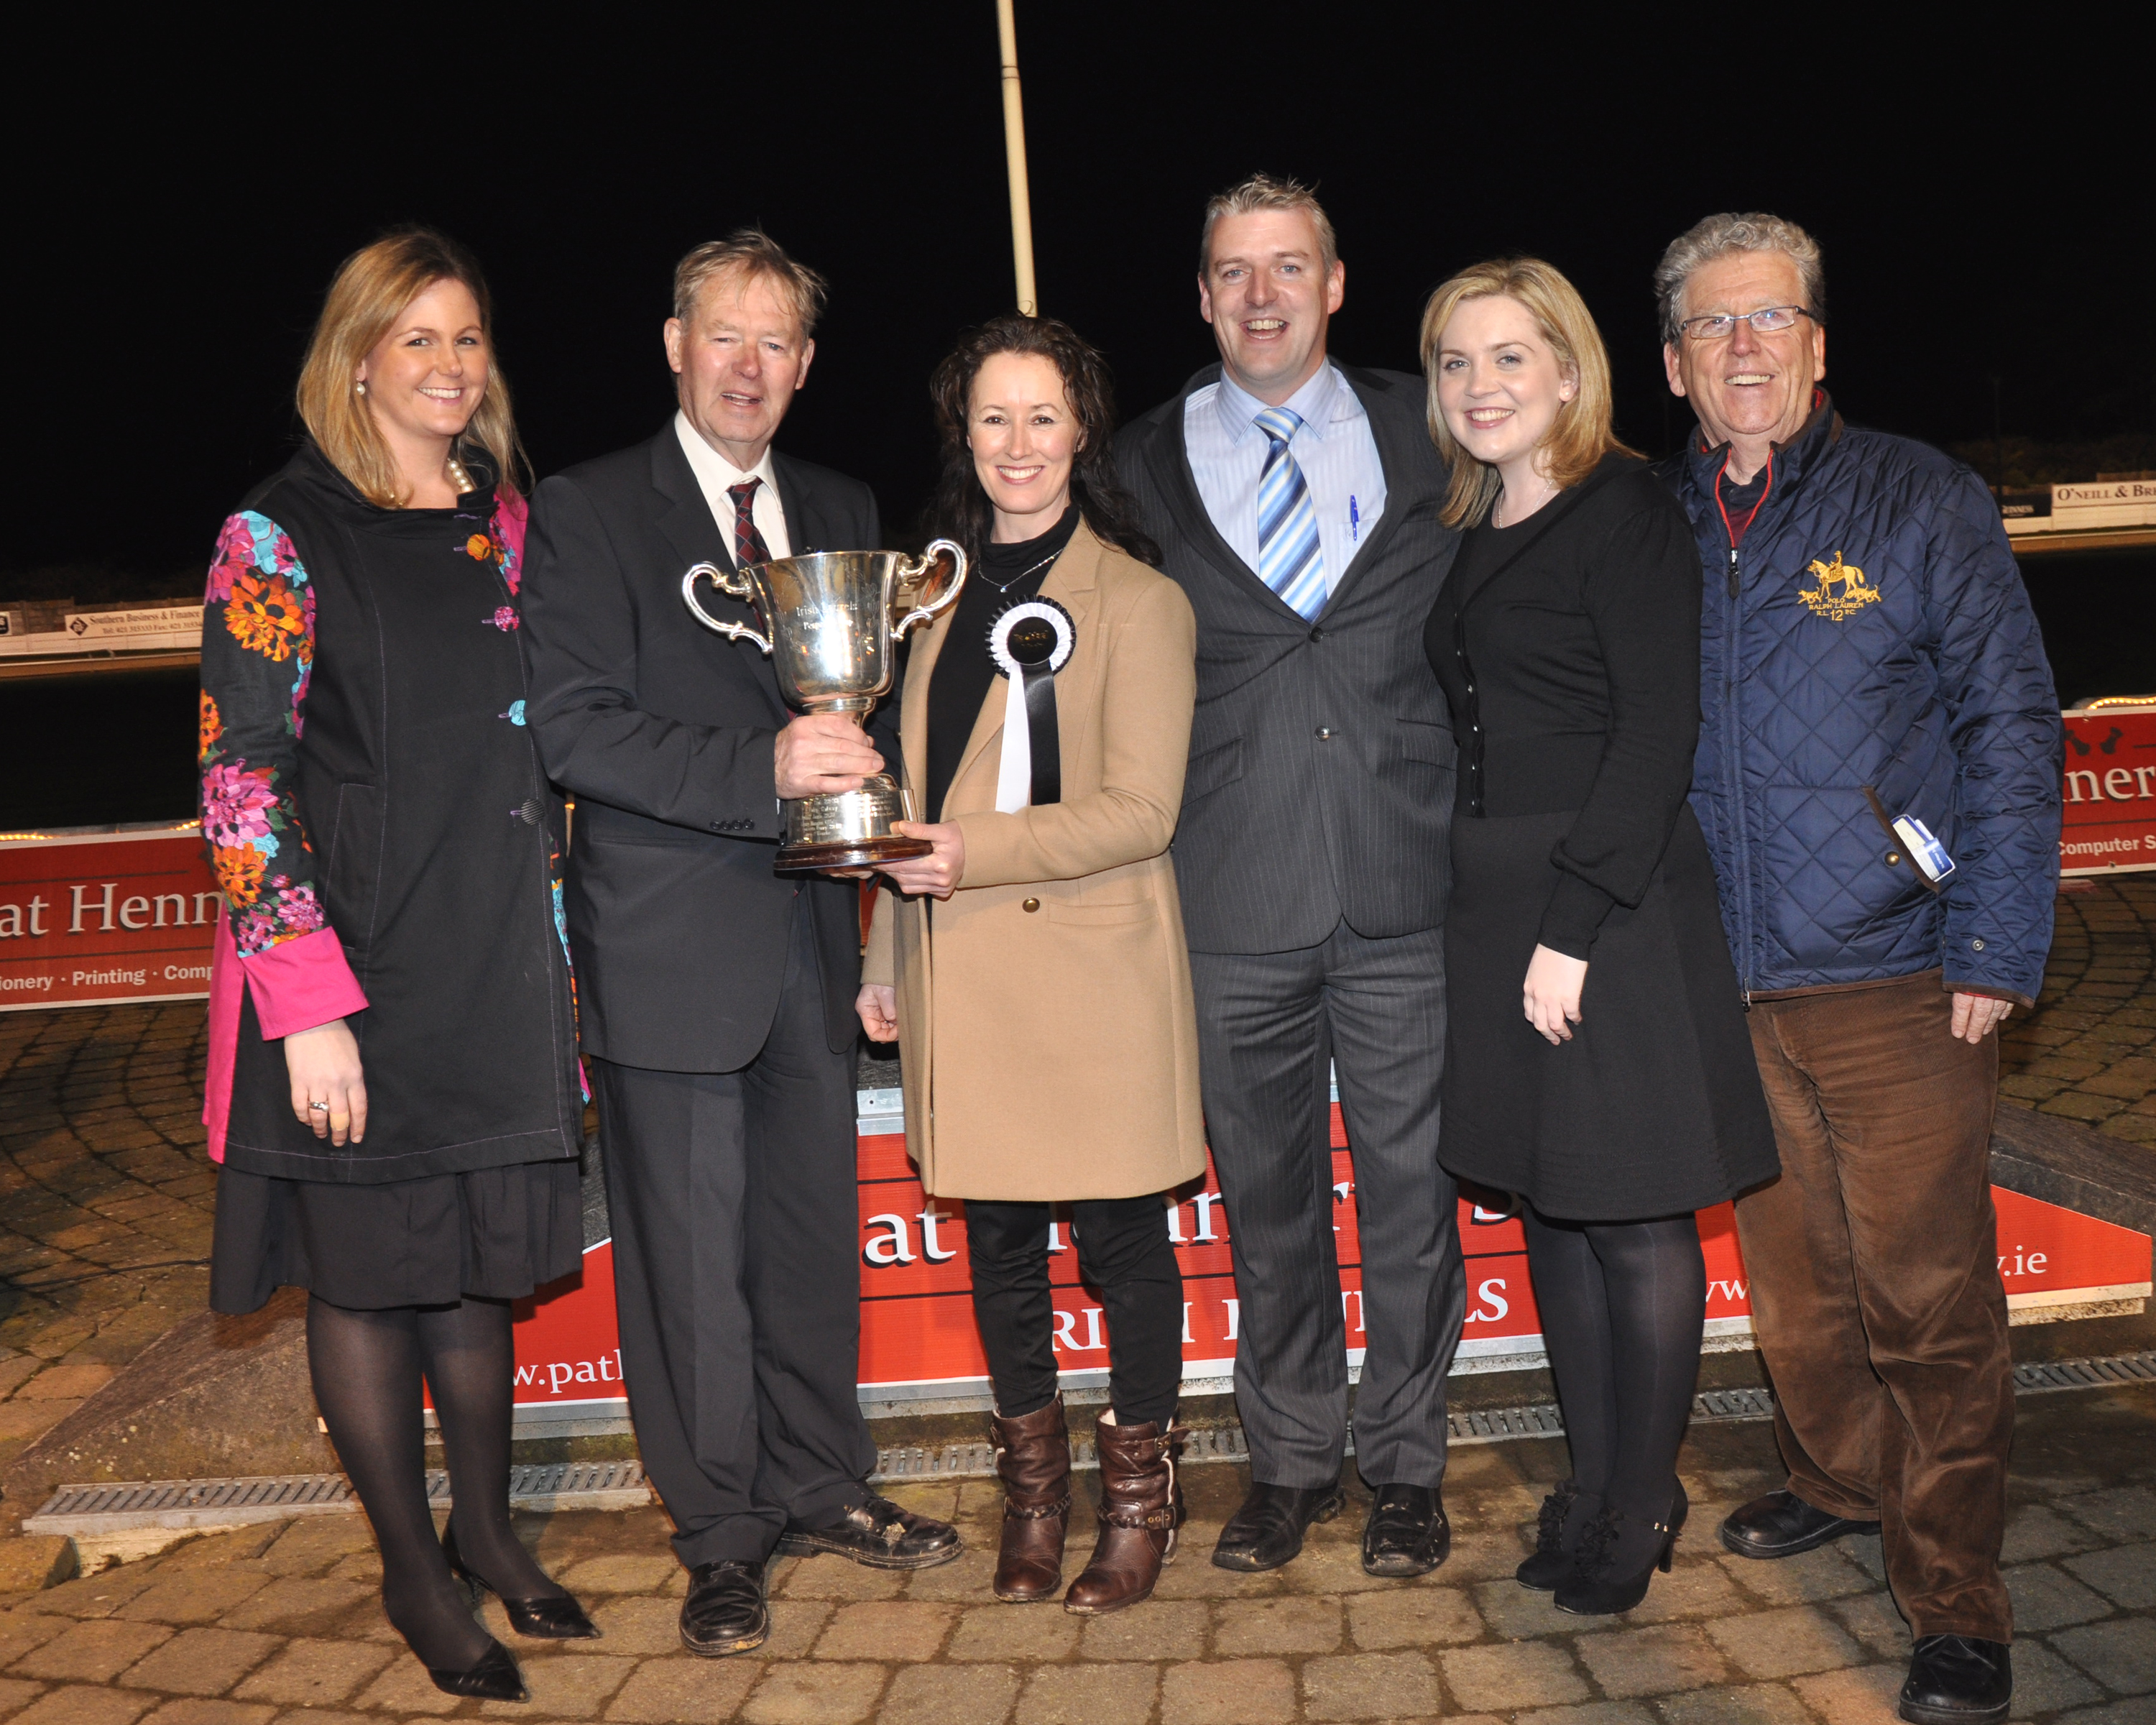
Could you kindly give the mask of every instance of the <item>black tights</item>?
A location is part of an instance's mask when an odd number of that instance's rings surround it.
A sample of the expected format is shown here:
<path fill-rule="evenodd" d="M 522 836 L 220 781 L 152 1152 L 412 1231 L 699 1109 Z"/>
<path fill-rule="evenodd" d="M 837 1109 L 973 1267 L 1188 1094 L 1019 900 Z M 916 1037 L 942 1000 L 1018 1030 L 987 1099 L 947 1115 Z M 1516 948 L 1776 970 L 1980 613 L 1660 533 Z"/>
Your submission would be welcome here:
<path fill-rule="evenodd" d="M 1706 1274 L 1695 1219 L 1690 1214 L 1635 1223 L 1582 1224 L 1543 1218 L 1530 1204 L 1522 1213 L 1536 1299 L 1567 1430 L 1575 1477 L 1582 1493 L 1601 1497 L 1630 1518 L 1659 1519 L 1671 1507 L 1676 1481 L 1676 1465 L 1696 1388 L 1704 1314 Z"/>
<path fill-rule="evenodd" d="M 315 1394 L 331 1441 L 369 1518 L 382 1553 L 386 1614 L 424 1664 L 437 1669 L 465 1670 L 477 1661 L 490 1644 L 438 1543 L 425 1491 L 421 1378 L 431 1388 L 454 1495 L 455 1538 L 465 1566 L 512 1599 L 561 1594 L 514 1536 L 507 1504 L 514 1368 L 511 1308 L 506 1302 L 470 1298 L 455 1306 L 355 1311 L 311 1296 L 308 1311 L 309 1363 Z"/>
<path fill-rule="evenodd" d="M 1070 1235 L 1085 1282 L 1099 1290 L 1108 1330 L 1111 1403 L 1118 1424 L 1170 1423 L 1174 1414 L 1181 1378 L 1183 1312 L 1180 1271 L 1167 1231 L 1167 1212 L 1158 1194 L 1136 1198 L 1075 1203 Z M 966 1218 L 974 1311 L 993 1377 L 998 1411 L 1008 1419 L 1036 1412 L 1053 1400 L 1058 1388 L 1048 1260 L 1050 1204 L 967 1201 Z"/>

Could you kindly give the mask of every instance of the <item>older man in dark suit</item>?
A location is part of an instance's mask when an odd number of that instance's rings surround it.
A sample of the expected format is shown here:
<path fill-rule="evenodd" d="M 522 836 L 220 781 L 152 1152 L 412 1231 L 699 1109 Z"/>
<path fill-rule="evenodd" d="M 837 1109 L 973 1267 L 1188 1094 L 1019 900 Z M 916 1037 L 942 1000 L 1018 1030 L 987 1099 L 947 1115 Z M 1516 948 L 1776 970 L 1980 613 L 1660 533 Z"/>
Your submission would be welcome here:
<path fill-rule="evenodd" d="M 1445 1024 L 1442 939 L 1455 751 L 1446 705 L 1424 656 L 1422 630 L 1457 543 L 1437 519 L 1446 479 L 1424 427 L 1421 378 L 1336 367 L 1326 355 L 1328 321 L 1344 295 L 1344 273 L 1325 212 L 1302 186 L 1260 176 L 1211 201 L 1201 246 L 1199 298 L 1222 357 L 1120 437 L 1119 466 L 1199 619 L 1199 697 L 1175 856 L 1196 990 L 1206 1122 L 1229 1219 L 1240 1313 L 1235 1392 L 1252 1458 L 1252 1491 L 1224 1530 L 1213 1561 L 1235 1570 L 1270 1570 L 1296 1555 L 1309 1523 L 1337 1514 L 1347 1422 L 1347 1343 L 1333 1242 L 1327 1066 L 1335 1065 L 1355 1168 L 1366 1342 L 1354 1425 L 1358 1471 L 1375 1491 L 1362 1556 L 1373 1575 L 1425 1574 L 1450 1548 L 1440 1489 L 1446 1457 L 1445 1379 L 1464 1322 L 1465 1293 L 1454 1183 L 1436 1162 Z"/>
<path fill-rule="evenodd" d="M 534 495 L 523 629 L 531 671 L 530 720 L 550 775 L 577 799 L 564 905 L 604 1147 L 626 1388 L 643 1456 L 676 1527 L 675 1549 L 691 1572 L 680 1634 L 690 1652 L 716 1656 L 757 1646 L 769 1632 L 763 1565 L 776 1553 L 837 1552 L 880 1568 L 922 1568 L 959 1555 L 954 1529 L 906 1512 L 867 1489 L 875 1455 L 859 1409 L 853 1003 L 859 983 L 859 894 L 852 884 L 774 875 L 780 799 L 856 788 L 883 757 L 849 717 L 788 715 L 767 659 L 695 623 L 680 598 L 683 572 L 700 561 L 731 567 L 812 550 L 874 548 L 881 540 L 875 501 L 860 481 L 776 454 L 771 439 L 809 370 L 824 284 L 761 233 L 747 229 L 683 259 L 665 333 L 680 410 L 654 440 L 550 478 Z"/>

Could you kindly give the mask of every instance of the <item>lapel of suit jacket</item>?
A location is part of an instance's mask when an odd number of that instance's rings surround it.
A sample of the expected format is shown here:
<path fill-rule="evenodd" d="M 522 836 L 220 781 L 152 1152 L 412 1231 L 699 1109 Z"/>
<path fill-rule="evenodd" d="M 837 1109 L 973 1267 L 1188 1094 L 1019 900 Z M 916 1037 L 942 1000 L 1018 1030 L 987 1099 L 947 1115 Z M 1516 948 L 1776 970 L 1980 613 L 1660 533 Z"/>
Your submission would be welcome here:
<path fill-rule="evenodd" d="M 793 555 L 804 555 L 821 550 L 857 548 L 829 547 L 824 542 L 829 533 L 796 465 L 782 454 L 773 450 L 773 469 L 780 505 L 786 521 L 788 540 Z"/>
<path fill-rule="evenodd" d="M 906 675 L 901 693 L 900 751 L 904 783 L 920 797 L 925 797 L 927 783 L 926 753 L 928 693 L 937 664 L 955 619 L 956 601 L 950 608 L 911 639 Z M 937 811 L 916 805 L 916 819 L 933 822 Z"/>
<path fill-rule="evenodd" d="M 1325 610 L 1331 610 L 1363 569 L 1373 562 L 1417 500 L 1407 493 L 1406 483 L 1418 452 L 1412 440 L 1427 436 L 1418 414 L 1401 413 L 1389 388 L 1374 381 L 1368 382 L 1344 366 L 1339 369 L 1365 408 L 1387 486 L 1385 507 L 1378 521 L 1329 590 Z"/>
<path fill-rule="evenodd" d="M 1061 603 L 1070 614 L 1074 627 L 1074 650 L 1064 672 L 1056 675 L 1059 744 L 1066 757 L 1074 757 L 1095 703 L 1093 696 L 1104 667 L 1096 635 L 1098 574 L 1103 547 L 1081 521 L 1072 539 L 1043 580 L 1039 595 Z M 959 788 L 995 746 L 994 768 L 986 775 L 987 796 L 972 805 L 973 813 L 993 809 L 1008 695 L 1007 680 L 998 675 L 991 685 L 946 796 L 946 808 L 954 812 L 967 812 L 969 807 Z"/>
<path fill-rule="evenodd" d="M 1300 624 L 1302 620 L 1226 542 L 1212 520 L 1199 492 L 1189 463 L 1184 424 L 1190 396 L 1220 378 L 1220 367 L 1215 364 L 1193 376 L 1168 413 L 1154 465 L 1168 505 L 1186 540 L 1229 581 L 1248 584 L 1254 596 Z"/>
<path fill-rule="evenodd" d="M 659 527 L 682 561 L 682 573 L 693 563 L 707 561 L 731 572 L 733 568 L 729 532 L 716 521 L 681 446 L 671 421 L 651 444 L 653 487 L 671 506 L 660 511 Z"/>
<path fill-rule="evenodd" d="M 652 444 L 653 485 L 661 501 L 658 524 L 661 532 L 680 560 L 678 572 L 672 573 L 667 585 L 678 589 L 681 576 L 696 562 L 709 562 L 730 572 L 735 567 L 728 547 L 728 534 L 719 528 L 670 422 Z M 729 607 L 762 632 L 763 624 L 751 605 L 732 598 L 707 584 L 701 584 L 698 595 L 704 604 L 721 607 L 717 614 L 726 618 Z M 753 674 L 781 726 L 791 717 L 780 695 L 775 672 L 767 661 Z M 701 634 L 709 633 L 681 607 L 680 624 Z M 723 644 L 754 656 L 758 650 L 749 642 Z"/>

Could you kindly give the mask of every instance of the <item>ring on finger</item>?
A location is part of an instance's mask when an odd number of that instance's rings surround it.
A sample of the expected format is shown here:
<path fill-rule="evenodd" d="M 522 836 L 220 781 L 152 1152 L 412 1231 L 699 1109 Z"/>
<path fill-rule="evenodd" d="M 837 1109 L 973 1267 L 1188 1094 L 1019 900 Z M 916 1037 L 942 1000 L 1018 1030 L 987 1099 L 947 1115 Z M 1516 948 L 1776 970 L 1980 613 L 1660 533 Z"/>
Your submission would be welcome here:
<path fill-rule="evenodd" d="M 330 1104 L 326 1101 L 311 1101 L 307 1106 L 309 1112 L 327 1114 L 330 1111 Z"/>

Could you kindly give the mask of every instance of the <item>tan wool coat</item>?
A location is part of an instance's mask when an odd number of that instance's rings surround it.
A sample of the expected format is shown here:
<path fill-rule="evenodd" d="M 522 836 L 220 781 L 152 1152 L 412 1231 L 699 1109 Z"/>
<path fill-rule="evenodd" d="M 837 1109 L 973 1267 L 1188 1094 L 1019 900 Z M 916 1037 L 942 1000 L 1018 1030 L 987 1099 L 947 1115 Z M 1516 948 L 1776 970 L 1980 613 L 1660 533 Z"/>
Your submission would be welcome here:
<path fill-rule="evenodd" d="M 1194 614 L 1172 581 L 1097 540 L 1082 523 L 1040 589 L 1069 611 L 1076 626 L 1074 653 L 1055 679 L 1062 801 L 1005 814 L 994 811 L 1006 690 L 998 675 L 975 723 L 942 812 L 964 834 L 964 873 L 949 900 L 903 899 L 886 885 L 876 901 L 863 980 L 896 988 L 909 1151 L 931 1195 L 1007 1201 L 1063 1201 L 1135 1196 L 1166 1189 L 1203 1172 L 1204 1143 L 1193 990 L 1169 847 L 1179 809 L 1194 699 Z M 901 696 L 902 773 L 916 790 L 926 783 L 927 690 L 952 625 L 948 614 L 914 644 Z"/>

